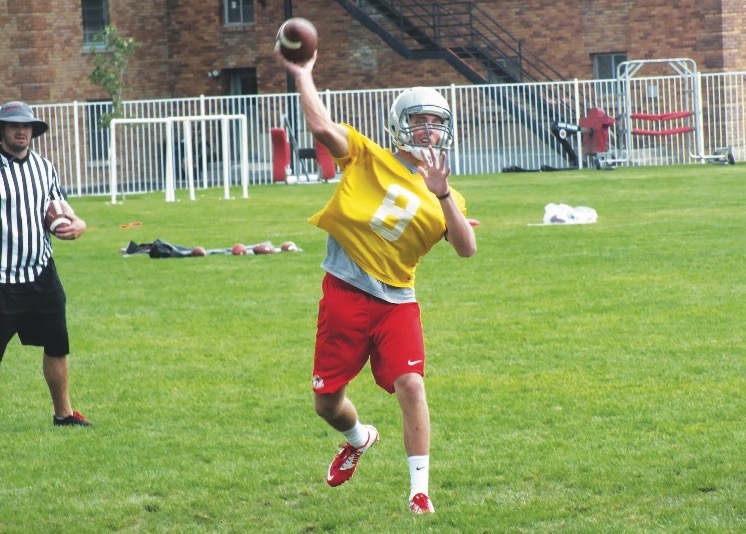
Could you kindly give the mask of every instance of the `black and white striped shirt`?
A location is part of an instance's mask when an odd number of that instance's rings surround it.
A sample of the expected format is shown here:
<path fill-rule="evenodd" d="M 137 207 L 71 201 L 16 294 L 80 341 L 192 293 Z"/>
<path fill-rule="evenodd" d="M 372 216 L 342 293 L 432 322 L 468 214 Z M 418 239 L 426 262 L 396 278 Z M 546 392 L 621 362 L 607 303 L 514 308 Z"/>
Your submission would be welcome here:
<path fill-rule="evenodd" d="M 21 160 L 0 150 L 0 284 L 14 284 L 34 281 L 48 263 L 52 255 L 52 246 L 50 237 L 45 228 L 45 214 L 50 200 L 63 198 L 60 188 L 57 172 L 51 162 L 30 150 L 25 158 Z"/>

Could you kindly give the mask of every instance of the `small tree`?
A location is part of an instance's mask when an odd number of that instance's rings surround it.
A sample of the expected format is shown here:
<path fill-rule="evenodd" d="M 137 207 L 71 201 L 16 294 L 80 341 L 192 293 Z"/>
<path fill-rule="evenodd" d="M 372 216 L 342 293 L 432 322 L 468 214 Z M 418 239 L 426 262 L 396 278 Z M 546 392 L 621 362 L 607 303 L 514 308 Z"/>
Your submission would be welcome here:
<path fill-rule="evenodd" d="M 104 30 L 96 36 L 96 40 L 106 44 L 105 50 L 94 57 L 94 68 L 88 78 L 92 83 L 101 87 L 112 98 L 112 113 L 103 114 L 100 121 L 102 126 L 107 127 L 113 118 L 122 117 L 122 103 L 125 85 L 124 78 L 130 60 L 140 45 L 135 39 L 122 37 L 113 26 L 106 26 Z"/>

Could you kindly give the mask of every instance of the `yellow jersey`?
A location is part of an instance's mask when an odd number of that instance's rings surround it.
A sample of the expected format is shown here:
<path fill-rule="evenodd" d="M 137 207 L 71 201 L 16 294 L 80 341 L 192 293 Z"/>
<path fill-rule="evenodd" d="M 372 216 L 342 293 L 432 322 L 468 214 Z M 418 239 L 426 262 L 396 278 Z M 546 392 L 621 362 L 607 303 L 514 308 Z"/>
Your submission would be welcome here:
<path fill-rule="evenodd" d="M 420 260 L 446 233 L 445 219 L 440 202 L 427 188 L 423 178 L 418 172 L 413 172 L 389 150 L 385 149 L 350 126 L 345 125 L 348 129 L 349 154 L 335 160 L 342 170 L 342 176 L 333 196 L 324 208 L 310 218 L 309 222 L 328 232 L 362 270 L 384 283 L 396 287 L 414 287 L 415 271 Z M 461 212 L 466 214 L 465 199 L 451 187 L 451 193 Z"/>

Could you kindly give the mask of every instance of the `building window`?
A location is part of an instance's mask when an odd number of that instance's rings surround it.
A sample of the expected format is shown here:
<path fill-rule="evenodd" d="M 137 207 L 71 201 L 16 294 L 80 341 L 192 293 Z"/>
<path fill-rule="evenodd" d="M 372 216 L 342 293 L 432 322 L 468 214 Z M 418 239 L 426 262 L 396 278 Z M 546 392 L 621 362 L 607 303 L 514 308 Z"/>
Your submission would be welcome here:
<path fill-rule="evenodd" d="M 102 47 L 107 44 L 101 41 L 100 35 L 109 23 L 108 10 L 108 0 L 81 0 L 84 46 Z"/>
<path fill-rule="evenodd" d="M 592 54 L 594 79 L 616 79 L 617 75 L 617 69 L 618 65 L 628 60 L 626 53 L 604 53 L 602 54 Z"/>
<path fill-rule="evenodd" d="M 258 82 L 256 68 L 247 68 L 243 69 L 232 69 L 227 71 L 230 81 L 230 95 L 254 95 L 258 94 Z"/>
<path fill-rule="evenodd" d="M 101 123 L 104 116 L 113 112 L 112 103 L 107 101 L 92 101 L 87 108 L 87 125 L 89 161 L 94 165 L 99 165 L 105 163 L 108 159 L 110 130 Z"/>
<path fill-rule="evenodd" d="M 225 0 L 225 24 L 245 24 L 254 22 L 254 0 Z"/>

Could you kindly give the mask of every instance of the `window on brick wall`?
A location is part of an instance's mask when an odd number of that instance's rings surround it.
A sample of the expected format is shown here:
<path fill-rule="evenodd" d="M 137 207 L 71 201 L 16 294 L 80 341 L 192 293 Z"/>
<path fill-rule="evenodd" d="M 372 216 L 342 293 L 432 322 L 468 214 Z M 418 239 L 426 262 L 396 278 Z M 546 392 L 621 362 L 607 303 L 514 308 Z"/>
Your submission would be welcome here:
<path fill-rule="evenodd" d="M 254 0 L 224 0 L 225 24 L 245 24 L 254 22 Z"/>
<path fill-rule="evenodd" d="M 232 69 L 227 71 L 230 82 L 230 95 L 254 95 L 258 94 L 258 81 L 256 68 L 247 68 L 243 69 Z"/>
<path fill-rule="evenodd" d="M 84 46 L 94 47 L 107 45 L 99 39 L 99 35 L 109 23 L 108 10 L 108 0 L 81 0 Z"/>
<path fill-rule="evenodd" d="M 626 53 L 601 53 L 601 54 L 592 54 L 594 79 L 616 79 L 617 75 L 617 66 L 622 62 L 627 61 L 627 57 Z"/>
<path fill-rule="evenodd" d="M 91 166 L 97 166 L 104 165 L 108 160 L 110 132 L 108 128 L 101 125 L 101 120 L 104 115 L 112 113 L 113 111 L 112 103 L 108 101 L 91 101 L 87 108 L 87 129 L 89 161 Z"/>

